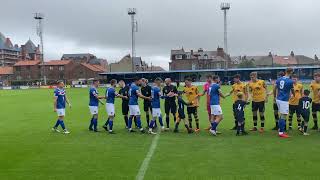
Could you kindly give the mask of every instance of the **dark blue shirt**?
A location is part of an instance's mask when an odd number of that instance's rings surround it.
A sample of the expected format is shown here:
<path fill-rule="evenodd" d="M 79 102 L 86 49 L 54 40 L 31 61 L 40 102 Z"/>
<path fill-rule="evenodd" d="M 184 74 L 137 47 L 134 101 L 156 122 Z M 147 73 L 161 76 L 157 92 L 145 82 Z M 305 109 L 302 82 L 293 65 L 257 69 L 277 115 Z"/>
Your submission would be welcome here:
<path fill-rule="evenodd" d="M 308 114 L 310 113 L 310 109 L 312 101 L 313 100 L 309 97 L 302 97 L 301 99 L 300 97 L 299 104 L 299 108 L 300 114 Z"/>
<path fill-rule="evenodd" d="M 276 82 L 276 87 L 278 91 L 277 98 L 278 100 L 285 101 L 289 101 L 291 90 L 292 88 L 293 90 L 293 80 L 292 80 L 288 77 L 287 76 L 283 76 L 283 77 L 278 78 Z"/>
<path fill-rule="evenodd" d="M 233 105 L 233 110 L 235 114 L 236 119 L 244 119 L 244 111 L 245 107 L 248 103 L 245 101 L 241 100 L 237 100 Z"/>
<path fill-rule="evenodd" d="M 97 97 L 95 96 L 98 96 L 98 92 L 96 88 L 95 87 L 91 87 L 89 91 L 89 106 L 97 106 L 99 105 L 99 101 Z"/>
<path fill-rule="evenodd" d="M 220 86 L 219 84 L 213 83 L 209 89 L 210 101 L 210 105 L 220 105 L 220 91 L 219 93 Z"/>
<path fill-rule="evenodd" d="M 117 95 L 114 88 L 113 87 L 109 87 L 108 89 L 107 87 L 106 94 L 106 102 L 109 103 L 114 104 L 115 100 L 115 98 Z"/>
<path fill-rule="evenodd" d="M 54 91 L 54 96 L 57 97 L 56 109 L 64 109 L 66 104 L 66 100 L 65 95 L 66 94 L 64 89 L 56 88 Z"/>
<path fill-rule="evenodd" d="M 160 103 L 161 93 L 161 89 L 159 87 L 155 86 L 153 87 L 152 87 L 151 91 L 152 103 L 151 101 L 152 108 L 160 108 Z"/>

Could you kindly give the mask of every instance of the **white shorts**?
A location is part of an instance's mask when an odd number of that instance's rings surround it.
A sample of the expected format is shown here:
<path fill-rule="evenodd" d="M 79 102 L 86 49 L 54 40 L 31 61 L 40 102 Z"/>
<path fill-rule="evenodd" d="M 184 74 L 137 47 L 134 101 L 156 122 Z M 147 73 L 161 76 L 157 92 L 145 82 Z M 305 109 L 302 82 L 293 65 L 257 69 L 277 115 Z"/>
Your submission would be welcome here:
<path fill-rule="evenodd" d="M 276 100 L 276 101 L 279 111 L 280 114 L 285 114 L 285 115 L 289 114 L 289 102 L 287 101 Z"/>
<path fill-rule="evenodd" d="M 110 103 L 106 103 L 106 111 L 109 116 L 114 116 L 115 114 L 115 108 L 114 104 Z"/>
<path fill-rule="evenodd" d="M 220 105 L 210 105 L 211 111 L 211 115 L 222 115 L 222 110 Z"/>
<path fill-rule="evenodd" d="M 131 116 L 135 116 L 140 115 L 140 110 L 139 105 L 129 105 L 129 109 L 130 113 Z"/>
<path fill-rule="evenodd" d="M 161 117 L 161 109 L 159 108 L 152 108 L 152 116 L 155 117 L 159 117 L 157 118 Z"/>
<path fill-rule="evenodd" d="M 65 109 L 57 109 L 56 111 L 58 116 L 65 116 Z"/>
<path fill-rule="evenodd" d="M 89 106 L 90 112 L 93 116 L 94 115 L 98 114 L 98 106 Z"/>

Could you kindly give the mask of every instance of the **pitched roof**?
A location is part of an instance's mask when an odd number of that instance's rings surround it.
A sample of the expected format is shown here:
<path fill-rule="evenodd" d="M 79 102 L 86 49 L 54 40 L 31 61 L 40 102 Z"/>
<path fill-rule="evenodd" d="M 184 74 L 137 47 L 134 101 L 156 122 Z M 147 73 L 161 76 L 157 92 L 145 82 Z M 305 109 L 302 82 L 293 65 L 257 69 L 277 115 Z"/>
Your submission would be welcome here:
<path fill-rule="evenodd" d="M 68 60 L 50 60 L 52 61 L 45 62 L 44 65 L 47 66 L 53 66 L 66 65 L 70 63 L 72 61 Z"/>
<path fill-rule="evenodd" d="M 80 64 L 87 68 L 91 70 L 91 71 L 98 72 L 104 72 L 107 70 L 105 68 L 99 65 L 94 65 L 86 63 L 82 63 Z"/>
<path fill-rule="evenodd" d="M 93 54 L 87 53 L 80 53 L 76 54 L 63 54 L 62 59 L 65 59 L 74 58 L 74 59 L 87 57 L 94 56 Z"/>
<path fill-rule="evenodd" d="M 26 48 L 27 53 L 35 53 L 36 47 L 34 43 L 29 39 L 26 43 L 25 46 L 25 50 Z"/>
<path fill-rule="evenodd" d="M 15 64 L 13 65 L 16 66 L 31 66 L 35 65 L 40 64 L 40 61 L 36 60 L 29 60 L 25 61 L 19 61 Z"/>
<path fill-rule="evenodd" d="M 12 75 L 13 73 L 13 67 L 0 67 L 0 75 Z"/>

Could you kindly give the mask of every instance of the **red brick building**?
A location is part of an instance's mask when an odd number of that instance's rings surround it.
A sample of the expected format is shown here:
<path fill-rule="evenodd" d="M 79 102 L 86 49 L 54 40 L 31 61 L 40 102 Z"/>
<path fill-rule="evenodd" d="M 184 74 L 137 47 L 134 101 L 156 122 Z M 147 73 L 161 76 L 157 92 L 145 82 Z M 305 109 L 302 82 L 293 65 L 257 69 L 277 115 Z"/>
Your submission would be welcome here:
<path fill-rule="evenodd" d="M 74 73 L 76 66 L 76 65 L 73 61 L 69 60 L 53 60 L 46 62 L 42 65 L 44 73 L 46 77 L 48 83 L 57 81 L 58 80 L 63 80 L 67 82 L 68 82 L 76 77 L 74 77 Z"/>
<path fill-rule="evenodd" d="M 10 81 L 12 80 L 13 76 L 13 67 L 0 67 L 0 86 L 5 86 L 10 85 Z"/>
<path fill-rule="evenodd" d="M 36 60 L 28 60 L 26 61 L 18 61 L 13 67 L 14 80 L 23 81 L 35 81 L 39 80 L 40 74 L 40 65 L 39 67 L 40 61 Z"/>
<path fill-rule="evenodd" d="M 86 79 L 95 78 L 99 78 L 99 74 L 105 72 L 106 72 L 106 70 L 103 66 L 99 65 L 95 65 L 86 63 L 81 63 L 80 66 L 77 67 L 74 72 L 74 76 L 78 78 L 76 79 Z"/>

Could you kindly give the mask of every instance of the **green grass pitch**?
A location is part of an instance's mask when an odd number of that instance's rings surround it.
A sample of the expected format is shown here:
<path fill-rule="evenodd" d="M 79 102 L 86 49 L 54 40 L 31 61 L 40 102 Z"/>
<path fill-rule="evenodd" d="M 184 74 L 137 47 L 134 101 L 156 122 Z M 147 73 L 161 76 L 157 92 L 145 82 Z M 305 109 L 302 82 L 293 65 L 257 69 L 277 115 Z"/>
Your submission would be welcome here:
<path fill-rule="evenodd" d="M 53 111 L 53 90 L 0 90 L 0 176 L 0 180 L 29 179 L 37 179 L 41 180 L 50 179 L 66 180 L 95 179 L 135 179 L 136 176 L 153 140 L 153 136 L 139 133 L 129 134 L 124 128 L 124 124 L 121 112 L 120 99 L 116 100 L 116 110 L 117 114 L 114 128 L 117 134 L 111 135 L 104 132 L 94 133 L 87 131 L 90 117 L 88 106 L 88 89 L 68 89 L 67 92 L 73 106 L 71 110 L 67 109 L 65 124 L 72 134 L 66 135 L 50 132 L 56 120 L 56 115 Z M 319 179 L 318 171 L 320 167 L 319 142 L 320 134 L 315 131 L 310 131 L 310 136 L 304 137 L 296 130 L 289 133 L 293 138 L 281 139 L 276 136 L 276 132 L 269 130 L 274 126 L 274 122 L 271 98 L 266 108 L 266 130 L 265 134 L 251 133 L 247 136 L 236 137 L 234 131 L 229 130 L 233 125 L 231 97 L 221 101 L 225 118 L 218 127 L 222 134 L 217 137 L 210 136 L 208 132 L 203 130 L 208 124 L 205 101 L 203 96 L 199 110 L 201 130 L 200 134 L 188 134 L 184 132 L 184 127 L 180 124 L 180 133 L 164 132 L 160 134 L 159 140 L 146 172 L 144 179 L 182 180 L 187 179 L 288 179 Z M 247 130 L 252 127 L 251 109 L 249 105 L 246 110 L 246 126 Z M 104 106 L 100 106 L 99 123 L 100 130 L 102 125 L 106 119 L 106 114 Z M 230 87 L 223 86 L 223 92 L 228 92 Z M 142 113 L 143 126 L 146 126 L 144 113 Z M 100 94 L 104 94 L 104 89 L 100 89 Z M 309 126 L 314 125 L 310 119 Z M 171 127 L 173 127 L 173 121 L 171 117 Z M 297 126 L 294 120 L 294 130 Z"/>

